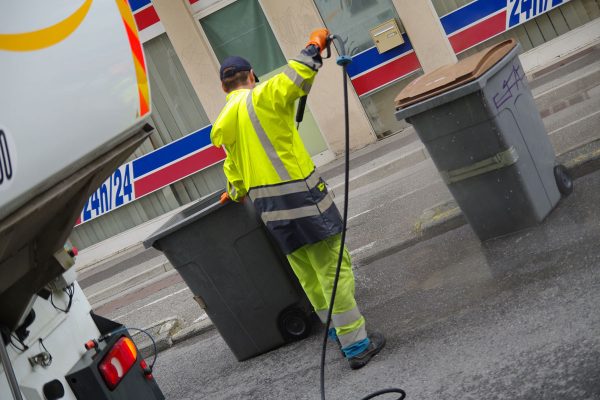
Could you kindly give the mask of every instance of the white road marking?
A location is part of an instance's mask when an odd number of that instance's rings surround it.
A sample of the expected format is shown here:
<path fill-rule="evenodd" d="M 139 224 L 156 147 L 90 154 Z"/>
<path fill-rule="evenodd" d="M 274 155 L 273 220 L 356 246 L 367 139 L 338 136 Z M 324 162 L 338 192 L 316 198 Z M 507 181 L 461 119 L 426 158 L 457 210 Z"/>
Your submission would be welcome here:
<path fill-rule="evenodd" d="M 166 299 L 173 296 L 183 292 L 190 289 L 186 287 L 168 295 L 162 297 L 158 299 L 144 305 L 134 310 L 127 312 L 127 313 L 114 318 L 115 319 L 117 320 L 131 314 L 150 306 L 165 300 Z"/>
<path fill-rule="evenodd" d="M 374 210 L 373 209 L 369 209 L 369 210 L 364 211 L 357 214 L 348 218 L 348 221 L 353 220 L 351 219 L 357 218 L 357 217 L 370 212 Z"/>
<path fill-rule="evenodd" d="M 350 252 L 350 255 L 353 256 L 358 253 L 362 252 L 371 248 L 375 245 L 376 241 L 372 242 Z"/>
<path fill-rule="evenodd" d="M 594 112 L 578 119 L 567 124 L 548 133 L 548 135 L 553 135 L 560 131 L 570 127 L 579 123 L 587 119 L 589 119 L 595 116 L 600 113 L 600 109 L 599 111 Z"/>

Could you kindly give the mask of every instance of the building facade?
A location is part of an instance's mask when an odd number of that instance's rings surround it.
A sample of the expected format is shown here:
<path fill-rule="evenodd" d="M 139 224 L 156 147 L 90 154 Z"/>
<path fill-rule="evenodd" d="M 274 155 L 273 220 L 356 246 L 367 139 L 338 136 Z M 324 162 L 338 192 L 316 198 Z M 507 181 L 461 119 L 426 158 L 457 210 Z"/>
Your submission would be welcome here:
<path fill-rule="evenodd" d="M 342 37 L 353 60 L 347 71 L 352 84 L 350 102 L 351 148 L 358 149 L 403 130 L 407 124 L 394 118 L 394 98 L 405 85 L 420 74 L 474 53 L 482 48 L 510 37 L 517 38 L 525 53 L 576 29 L 599 32 L 600 0 L 238 0 L 129 0 L 143 44 L 150 79 L 154 125 L 156 130 L 119 170 L 90 198 L 72 235 L 72 242 L 81 248 L 88 247 L 225 187 L 221 166 L 225 154 L 209 144 L 210 123 L 216 119 L 225 101 L 218 75 L 220 61 L 230 55 L 240 55 L 250 60 L 258 76 L 263 80 L 283 70 L 287 59 L 294 57 L 304 46 L 309 33 L 316 28 L 324 26 Z M 300 133 L 317 167 L 331 161 L 343 150 L 343 114 L 341 73 L 334 60 L 326 61 L 312 89 Z M 392 47 L 383 51 L 376 46 L 389 41 Z"/>

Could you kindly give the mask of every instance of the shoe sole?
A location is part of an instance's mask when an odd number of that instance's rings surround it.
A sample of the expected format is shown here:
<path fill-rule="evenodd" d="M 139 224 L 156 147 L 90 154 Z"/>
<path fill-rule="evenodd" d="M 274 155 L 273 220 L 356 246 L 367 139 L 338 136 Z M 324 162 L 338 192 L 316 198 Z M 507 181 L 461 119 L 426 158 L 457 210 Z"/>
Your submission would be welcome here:
<path fill-rule="evenodd" d="M 381 345 L 377 348 L 374 351 L 365 362 L 359 365 L 353 366 L 355 365 L 350 364 L 351 369 L 355 370 L 360 369 L 368 364 L 386 345 L 386 342 L 385 337 Z"/>

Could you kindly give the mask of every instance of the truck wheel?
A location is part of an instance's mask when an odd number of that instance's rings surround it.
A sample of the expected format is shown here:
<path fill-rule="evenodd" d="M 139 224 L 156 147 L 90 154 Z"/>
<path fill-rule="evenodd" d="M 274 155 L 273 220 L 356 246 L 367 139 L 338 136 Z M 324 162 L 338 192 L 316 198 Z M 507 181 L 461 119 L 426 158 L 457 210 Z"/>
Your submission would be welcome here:
<path fill-rule="evenodd" d="M 569 196 L 573 191 L 573 179 L 564 165 L 558 165 L 554 167 L 554 174 L 557 186 L 560 193 L 565 197 Z"/>
<path fill-rule="evenodd" d="M 295 307 L 293 307 L 286 310 L 279 316 L 278 321 L 280 332 L 287 342 L 297 341 L 306 338 L 310 332 L 310 321 L 308 316 L 303 311 Z"/>

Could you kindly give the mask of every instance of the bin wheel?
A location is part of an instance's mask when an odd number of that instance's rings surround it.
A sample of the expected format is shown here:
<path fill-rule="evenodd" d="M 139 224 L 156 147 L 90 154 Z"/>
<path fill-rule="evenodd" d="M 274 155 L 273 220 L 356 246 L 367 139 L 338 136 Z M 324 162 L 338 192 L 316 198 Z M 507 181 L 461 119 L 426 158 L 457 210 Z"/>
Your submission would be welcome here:
<path fill-rule="evenodd" d="M 570 195 L 573 191 L 573 180 L 570 174 L 564 165 L 558 165 L 554 167 L 554 174 L 557 186 L 560 193 L 565 197 Z"/>
<path fill-rule="evenodd" d="M 306 338 L 310 332 L 310 321 L 308 315 L 300 309 L 295 307 L 285 310 L 280 316 L 278 320 L 280 330 L 283 336 L 288 342 L 300 340 Z"/>

